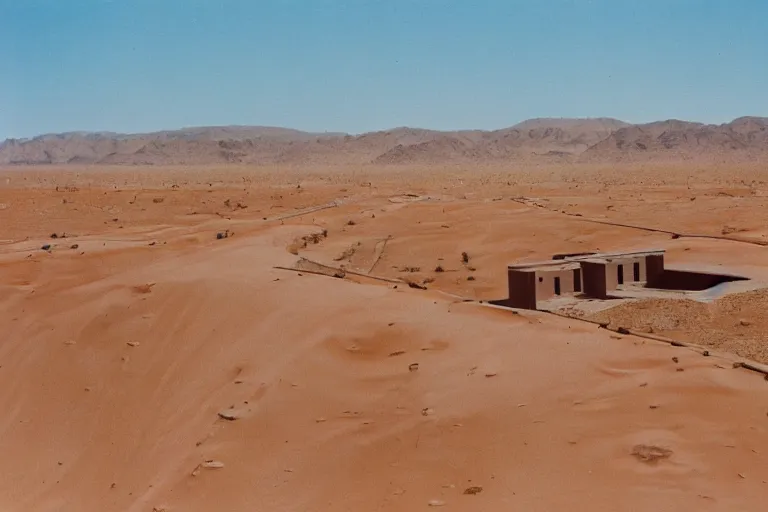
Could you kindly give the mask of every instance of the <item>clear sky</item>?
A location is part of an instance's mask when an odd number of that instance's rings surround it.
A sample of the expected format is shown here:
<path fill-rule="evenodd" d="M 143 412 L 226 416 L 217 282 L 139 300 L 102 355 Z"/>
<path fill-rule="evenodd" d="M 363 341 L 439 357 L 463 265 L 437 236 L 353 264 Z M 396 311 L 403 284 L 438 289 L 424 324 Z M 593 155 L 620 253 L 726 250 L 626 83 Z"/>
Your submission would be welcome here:
<path fill-rule="evenodd" d="M 0 139 L 72 130 L 147 131 L 186 126 L 244 124 L 282 126 L 308 130 L 360 132 L 406 125 L 442 129 L 505 127 L 530 117 L 615 117 L 635 123 L 672 118 L 720 123 L 744 115 L 768 115 L 768 0 L 0 0 Z"/>

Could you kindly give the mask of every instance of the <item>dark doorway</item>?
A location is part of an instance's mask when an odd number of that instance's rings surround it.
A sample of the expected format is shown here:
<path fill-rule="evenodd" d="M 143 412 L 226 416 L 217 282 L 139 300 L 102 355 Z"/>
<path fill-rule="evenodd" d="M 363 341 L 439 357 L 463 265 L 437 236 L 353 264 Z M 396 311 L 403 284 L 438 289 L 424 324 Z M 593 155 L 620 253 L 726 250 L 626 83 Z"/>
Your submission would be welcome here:
<path fill-rule="evenodd" d="M 624 284 L 624 269 L 622 264 L 617 265 L 617 282 L 620 286 Z"/>
<path fill-rule="evenodd" d="M 581 292 L 582 290 L 581 275 L 581 269 L 574 269 L 573 272 L 574 292 Z"/>
<path fill-rule="evenodd" d="M 561 284 L 560 277 L 555 277 L 554 280 L 554 291 L 555 295 L 561 295 Z"/>
<path fill-rule="evenodd" d="M 633 267 L 633 278 L 635 282 L 639 282 L 640 280 L 640 263 L 638 262 L 634 262 Z"/>

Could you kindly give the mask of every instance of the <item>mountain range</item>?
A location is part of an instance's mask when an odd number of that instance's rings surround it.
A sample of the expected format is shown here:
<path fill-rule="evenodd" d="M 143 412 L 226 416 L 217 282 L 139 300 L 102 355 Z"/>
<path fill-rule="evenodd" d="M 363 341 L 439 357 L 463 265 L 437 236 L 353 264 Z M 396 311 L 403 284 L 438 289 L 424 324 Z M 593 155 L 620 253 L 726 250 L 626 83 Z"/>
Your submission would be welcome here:
<path fill-rule="evenodd" d="M 631 124 L 611 118 L 570 119 L 548 118 L 527 120 L 509 128 L 491 131 L 475 130 L 441 131 L 404 127 L 355 135 L 343 133 L 312 133 L 283 128 L 252 126 L 230 126 L 200 127 L 140 134 L 123 134 L 108 132 L 73 132 L 43 135 L 29 139 L 8 139 L 0 144 L 0 165 L 81 164 L 120 165 L 266 164 L 379 164 L 383 165 L 549 161 L 578 162 L 640 162 L 662 160 L 681 160 L 754 161 L 768 157 L 768 118 L 743 117 L 726 124 L 714 125 L 672 120 L 643 124 Z"/>

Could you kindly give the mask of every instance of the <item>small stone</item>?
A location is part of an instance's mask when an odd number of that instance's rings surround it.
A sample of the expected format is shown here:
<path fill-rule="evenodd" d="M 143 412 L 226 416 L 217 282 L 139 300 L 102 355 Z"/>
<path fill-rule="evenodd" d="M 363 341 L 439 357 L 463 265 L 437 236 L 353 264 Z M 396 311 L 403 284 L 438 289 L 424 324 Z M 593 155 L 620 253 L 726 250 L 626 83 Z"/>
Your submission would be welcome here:
<path fill-rule="evenodd" d="M 221 411 L 217 414 L 220 418 L 228 421 L 234 421 L 241 418 L 242 414 L 238 411 L 233 409 L 229 409 L 227 410 Z"/>
<path fill-rule="evenodd" d="M 412 372 L 417 371 L 419 368 L 419 363 L 413 363 L 409 365 L 408 369 Z"/>
<path fill-rule="evenodd" d="M 674 363 L 678 363 L 679 361 L 678 357 L 673 357 L 672 360 Z"/>
<path fill-rule="evenodd" d="M 741 324 L 739 325 L 746 327 L 751 325 L 751 322 L 747 321 L 749 320 L 741 319 L 739 323 Z"/>
<path fill-rule="evenodd" d="M 484 490 L 481 486 L 471 486 L 464 490 L 463 494 L 468 495 L 474 495 L 478 494 Z"/>
<path fill-rule="evenodd" d="M 315 419 L 316 423 L 322 423 L 327 421 L 326 418 L 320 417 L 322 418 L 319 418 Z"/>
<path fill-rule="evenodd" d="M 46 251 L 50 251 L 52 246 L 50 244 L 46 244 L 41 247 L 41 250 Z"/>
<path fill-rule="evenodd" d="M 655 464 L 660 460 L 669 458 L 673 454 L 672 450 L 662 447 L 651 445 L 636 445 L 632 450 L 631 455 L 643 462 L 650 464 Z"/>
<path fill-rule="evenodd" d="M 209 469 L 219 469 L 224 467 L 224 463 L 220 461 L 212 460 L 208 460 L 204 462 L 203 462 L 201 466 L 202 468 Z"/>
<path fill-rule="evenodd" d="M 127 345 L 133 347 L 138 347 L 140 344 L 140 342 L 134 341 L 131 341 L 127 342 Z"/>
<path fill-rule="evenodd" d="M 434 412 L 435 411 L 431 408 L 424 408 L 423 410 L 422 408 L 421 414 L 424 416 L 428 416 L 433 414 Z"/>
<path fill-rule="evenodd" d="M 389 357 L 394 357 L 399 356 L 405 354 L 405 351 L 403 350 L 398 350 L 389 354 Z"/>
<path fill-rule="evenodd" d="M 65 345 L 75 345 L 76 343 L 76 341 L 74 340 L 67 340 L 66 342 L 65 340 Z"/>
<path fill-rule="evenodd" d="M 655 404 L 653 404 L 648 407 L 651 409 L 658 409 L 659 407 L 659 405 Z"/>
<path fill-rule="evenodd" d="M 446 504 L 445 501 L 436 499 L 435 499 L 428 501 L 428 506 L 433 507 L 440 507 L 445 505 Z"/>
<path fill-rule="evenodd" d="M 706 350 L 702 352 L 702 355 L 706 357 L 710 356 L 710 352 L 707 350 Z"/>
<path fill-rule="evenodd" d="M 497 376 L 497 373 L 486 373 L 485 376 L 487 378 L 491 378 Z"/>

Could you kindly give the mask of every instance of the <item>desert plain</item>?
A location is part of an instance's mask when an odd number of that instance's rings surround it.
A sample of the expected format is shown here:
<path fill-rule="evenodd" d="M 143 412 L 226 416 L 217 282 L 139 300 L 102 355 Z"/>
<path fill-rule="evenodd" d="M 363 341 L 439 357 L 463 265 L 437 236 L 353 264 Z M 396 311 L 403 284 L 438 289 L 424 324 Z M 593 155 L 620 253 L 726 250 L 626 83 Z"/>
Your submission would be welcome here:
<path fill-rule="evenodd" d="M 686 300 L 634 302 L 600 312 L 598 320 L 707 347 L 708 353 L 602 329 L 582 319 L 494 307 L 489 302 L 507 297 L 506 265 L 551 258 L 554 253 L 663 248 L 669 262 L 768 270 L 768 181 L 762 164 L 695 162 L 602 164 L 543 162 L 527 165 L 224 165 L 184 166 L 36 165 L 0 168 L 0 491 L 0 508 L 5 511 L 418 510 L 762 510 L 768 497 L 768 383 L 760 373 L 733 366 L 735 360 L 768 363 L 768 291 L 756 290 L 704 303 Z"/>

